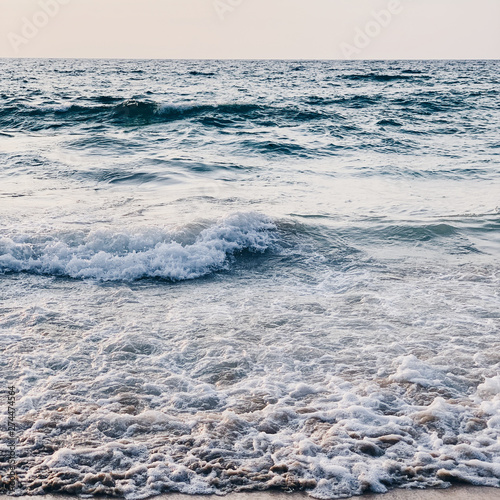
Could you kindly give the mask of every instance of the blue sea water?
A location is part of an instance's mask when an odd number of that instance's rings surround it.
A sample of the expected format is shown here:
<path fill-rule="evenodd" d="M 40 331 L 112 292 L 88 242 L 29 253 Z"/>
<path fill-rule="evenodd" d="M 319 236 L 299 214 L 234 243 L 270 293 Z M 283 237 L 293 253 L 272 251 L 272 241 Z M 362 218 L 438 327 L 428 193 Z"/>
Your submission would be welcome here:
<path fill-rule="evenodd" d="M 500 113 L 498 61 L 153 61 L 0 59 L 0 335 L 2 384 L 17 387 L 17 493 L 107 494 L 136 499 L 171 491 L 194 494 L 273 489 L 302 490 L 321 500 L 397 488 L 445 487 L 457 482 L 500 487 Z M 0 467 L 7 467 L 7 413 L 2 413 Z"/>

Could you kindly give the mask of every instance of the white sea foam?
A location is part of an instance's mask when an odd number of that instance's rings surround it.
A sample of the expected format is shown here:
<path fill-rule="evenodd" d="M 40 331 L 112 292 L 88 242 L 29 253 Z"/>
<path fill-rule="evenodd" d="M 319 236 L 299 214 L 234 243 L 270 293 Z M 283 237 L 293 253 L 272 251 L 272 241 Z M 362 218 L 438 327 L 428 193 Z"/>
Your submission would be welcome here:
<path fill-rule="evenodd" d="M 129 282 L 102 283 L 95 280 L 56 280 L 38 273 L 5 276 L 8 314 L 0 318 L 0 329 L 19 332 L 19 338 L 10 334 L 7 355 L 15 371 L 18 419 L 23 438 L 18 453 L 27 465 L 20 477 L 24 491 L 34 494 L 53 492 L 89 495 L 106 494 L 138 499 L 165 492 L 212 493 L 252 489 L 305 489 L 315 498 L 330 499 L 400 487 L 449 486 L 456 481 L 492 486 L 500 485 L 500 410 L 496 316 L 498 277 L 496 272 L 480 274 L 473 268 L 448 268 L 444 276 L 426 269 L 408 272 L 405 268 L 349 270 L 313 281 L 291 272 L 281 278 L 270 265 L 259 277 L 258 286 L 245 274 L 214 282 L 198 282 L 176 287 Z M 53 239 L 94 255 L 103 250 L 118 257 L 150 250 L 174 238 L 183 247 L 217 242 L 218 249 L 250 242 L 256 252 L 273 246 L 277 234 L 271 221 L 258 214 L 237 214 L 215 223 L 190 225 L 168 231 L 70 233 Z M 16 244 L 48 245 L 45 227 Z M 474 314 L 482 297 L 493 297 L 488 304 L 491 310 L 478 319 Z M 313 261 L 310 246 L 300 250 L 318 277 L 321 261 Z M 34 287 L 40 295 L 34 305 L 26 286 Z M 278 258 L 296 258 L 292 247 Z M 28 262 L 32 248 L 16 255 Z M 457 290 L 467 290 L 469 301 Z"/>
<path fill-rule="evenodd" d="M 126 374 L 108 373 L 87 388 L 86 395 L 90 396 L 97 387 L 114 389 L 121 378 L 123 389 L 89 407 L 76 402 L 57 411 L 48 411 L 24 433 L 26 443 L 35 443 L 53 430 L 56 421 L 56 435 L 82 433 L 89 437 L 101 435 L 105 442 L 88 446 L 62 447 L 49 456 L 36 458 L 24 480 L 32 492 L 55 491 L 92 494 L 113 492 L 131 498 L 141 498 L 167 491 L 177 491 L 190 494 L 219 492 L 231 489 L 286 487 L 307 488 L 312 496 L 319 499 L 339 498 L 369 491 L 383 493 L 390 487 L 404 483 L 416 487 L 424 485 L 444 485 L 456 480 L 497 487 L 500 479 L 500 462 L 496 459 L 499 449 L 495 426 L 476 425 L 480 420 L 470 401 L 452 402 L 438 396 L 427 406 L 410 405 L 395 387 L 391 392 L 371 382 L 357 382 L 355 387 L 339 377 L 326 376 L 320 384 L 296 383 L 291 377 L 269 374 L 254 380 L 261 393 L 261 398 L 248 399 L 246 408 L 224 408 L 231 397 L 247 397 L 251 392 L 252 381 L 247 381 L 218 390 L 228 399 L 212 411 L 172 415 L 172 406 L 167 397 L 175 386 L 167 386 L 168 379 L 159 380 L 157 396 L 149 397 L 150 405 L 164 406 L 165 410 L 146 410 L 133 415 L 146 392 L 147 377 L 135 377 L 134 393 L 126 391 Z M 200 402 L 203 391 L 215 392 L 208 386 L 180 375 L 176 383 L 189 386 L 190 393 L 182 391 L 175 393 L 180 400 Z M 312 393 L 320 394 L 307 409 L 299 402 Z M 379 410 L 390 401 L 397 413 L 384 415 Z M 24 421 L 31 418 L 24 397 L 20 402 Z M 45 397 L 55 398 L 53 392 Z"/>
<path fill-rule="evenodd" d="M 226 218 L 204 229 L 189 244 L 181 241 L 186 238 L 186 231 L 160 232 L 101 230 L 93 231 L 86 235 L 76 234 L 38 236 L 22 235 L 0 238 L 0 268 L 1 272 L 31 272 L 52 275 L 68 276 L 74 278 L 95 278 L 101 280 L 132 280 L 148 277 L 156 277 L 173 280 L 194 279 L 218 270 L 227 269 L 229 258 L 240 251 L 263 252 L 275 241 L 274 232 L 275 226 L 267 217 L 252 213 L 239 213 Z"/>

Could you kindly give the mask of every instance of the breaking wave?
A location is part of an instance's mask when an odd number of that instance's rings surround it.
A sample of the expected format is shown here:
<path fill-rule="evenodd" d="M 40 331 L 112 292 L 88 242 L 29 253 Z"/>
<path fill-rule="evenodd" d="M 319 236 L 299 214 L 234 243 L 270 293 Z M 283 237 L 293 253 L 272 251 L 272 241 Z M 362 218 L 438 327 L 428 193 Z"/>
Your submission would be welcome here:
<path fill-rule="evenodd" d="M 274 225 L 268 218 L 258 214 L 246 214 L 238 213 L 204 229 L 198 235 L 192 231 L 162 232 L 155 231 L 121 232 L 114 230 L 97 230 L 84 235 L 69 234 L 58 236 L 34 237 L 30 236 L 4 237 L 0 239 L 0 273 L 26 272 L 75 278 L 91 278 L 106 281 L 124 280 L 129 281 L 144 278 L 161 278 L 173 281 L 193 279 L 228 268 L 231 257 L 243 251 L 258 253 L 265 252 L 275 240 Z"/>
<path fill-rule="evenodd" d="M 208 119 L 221 119 L 241 122 L 247 119 L 265 122 L 270 119 L 304 122 L 328 116 L 320 112 L 285 106 L 274 106 L 252 103 L 174 103 L 170 104 L 160 103 L 152 100 L 128 99 L 117 103 L 115 98 L 102 96 L 82 104 L 78 103 L 62 103 L 32 106 L 14 101 L 0 108 L 0 126 L 33 130 L 38 130 L 60 126 L 69 126 L 81 123 L 97 123 L 123 125 L 123 121 L 137 124 L 160 123 L 191 119 L 196 119 L 204 123 Z"/>

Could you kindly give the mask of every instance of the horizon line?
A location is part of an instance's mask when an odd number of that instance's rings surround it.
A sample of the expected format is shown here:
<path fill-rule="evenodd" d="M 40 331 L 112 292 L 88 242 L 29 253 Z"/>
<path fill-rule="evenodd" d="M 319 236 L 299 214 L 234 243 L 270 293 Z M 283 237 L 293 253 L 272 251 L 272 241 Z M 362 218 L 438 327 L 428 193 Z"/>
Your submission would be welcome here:
<path fill-rule="evenodd" d="M 0 56 L 0 60 L 20 60 L 24 59 L 29 60 L 103 60 L 144 61 L 291 61 L 314 62 L 367 62 L 412 61 L 500 61 L 500 58 L 407 58 L 389 58 L 385 59 L 381 58 L 354 59 L 300 58 L 173 58 L 121 57 L 52 57 L 45 56 L 41 57 L 34 57 L 22 56 L 18 57 L 6 56 Z"/>

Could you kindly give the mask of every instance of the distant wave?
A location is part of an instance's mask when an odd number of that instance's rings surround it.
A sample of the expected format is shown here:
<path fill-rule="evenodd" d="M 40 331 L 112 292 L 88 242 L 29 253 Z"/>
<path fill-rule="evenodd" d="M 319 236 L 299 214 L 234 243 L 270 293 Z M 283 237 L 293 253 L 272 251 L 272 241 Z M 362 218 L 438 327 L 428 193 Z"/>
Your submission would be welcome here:
<path fill-rule="evenodd" d="M 0 126 L 35 130 L 63 126 L 72 126 L 81 123 L 90 124 L 94 123 L 110 125 L 122 125 L 127 122 L 139 125 L 191 119 L 195 119 L 203 125 L 223 127 L 232 124 L 242 123 L 247 119 L 264 126 L 272 126 L 280 123 L 293 125 L 319 119 L 338 119 L 338 114 L 326 113 L 320 109 L 305 108 L 298 106 L 284 106 L 241 102 L 217 103 L 160 103 L 152 100 L 142 99 L 119 100 L 110 96 L 99 96 L 83 103 L 60 103 L 36 105 L 12 102 L 0 108 Z M 334 101 L 341 104 L 342 100 Z"/>
<path fill-rule="evenodd" d="M 410 69 L 405 69 L 401 71 L 401 73 L 406 74 L 414 74 L 416 75 L 421 74 L 424 72 L 420 70 Z"/>
<path fill-rule="evenodd" d="M 180 102 L 164 103 L 145 98 L 122 99 L 106 95 L 97 96 L 80 101 L 33 104 L 14 98 L 5 101 L 0 107 L 0 128 L 6 129 L 39 130 L 62 127 L 71 127 L 79 124 L 90 125 L 122 126 L 127 124 L 142 125 L 190 120 L 207 127 L 224 128 L 228 126 L 247 126 L 251 124 L 269 129 L 275 126 L 295 127 L 300 125 L 322 121 L 326 125 L 347 119 L 343 112 L 347 109 L 363 109 L 376 106 L 382 109 L 401 109 L 408 117 L 412 115 L 420 116 L 436 113 L 455 112 L 467 105 L 467 99 L 477 98 L 476 94 L 467 93 L 452 95 L 430 92 L 414 94 L 410 97 L 389 96 L 379 92 L 365 92 L 352 95 L 342 95 L 334 92 L 323 95 L 304 95 L 293 104 L 254 102 Z M 341 77 L 352 80 L 393 81 L 415 77 L 411 75 L 373 75 L 354 74 Z"/>
<path fill-rule="evenodd" d="M 384 126 L 391 126 L 400 127 L 403 125 L 399 121 L 391 119 L 382 119 L 377 122 L 377 125 Z"/>
<path fill-rule="evenodd" d="M 388 82 L 393 81 L 406 80 L 415 78 L 416 77 L 409 74 L 384 74 L 368 73 L 366 74 L 348 74 L 343 76 L 342 78 L 348 80 L 355 80 L 381 82 Z M 419 78 L 430 78 L 427 76 L 419 76 Z"/>
<path fill-rule="evenodd" d="M 26 235 L 0 238 L 0 273 L 25 272 L 75 278 L 90 278 L 106 281 L 124 280 L 129 281 L 145 278 L 161 278 L 173 281 L 193 279 L 228 268 L 231 256 L 243 251 L 258 253 L 265 252 L 275 241 L 274 224 L 265 216 L 254 213 L 237 213 L 206 228 L 197 234 L 185 230 L 171 233 L 159 232 L 101 230 L 92 232 L 84 236 L 72 235 L 50 235 L 44 238 Z"/>
<path fill-rule="evenodd" d="M 188 73 L 192 76 L 215 76 L 216 74 L 215 72 L 207 71 L 202 71 L 192 70 Z"/>

